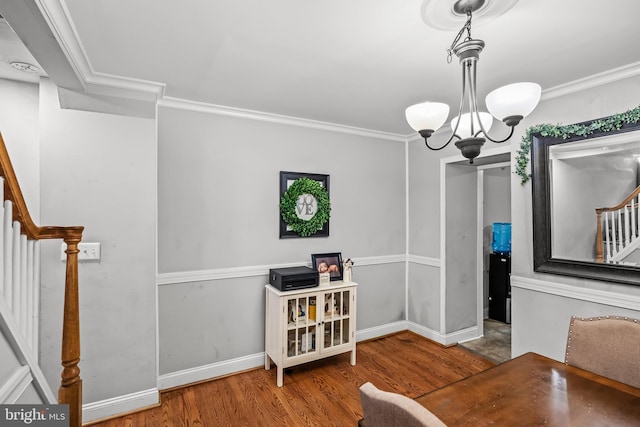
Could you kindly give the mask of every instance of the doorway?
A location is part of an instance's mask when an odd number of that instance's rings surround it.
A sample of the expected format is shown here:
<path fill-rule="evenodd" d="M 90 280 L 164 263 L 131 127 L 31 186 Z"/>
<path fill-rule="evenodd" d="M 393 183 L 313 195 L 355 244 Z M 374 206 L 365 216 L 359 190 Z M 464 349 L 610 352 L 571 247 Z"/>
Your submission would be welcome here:
<path fill-rule="evenodd" d="M 441 269 L 441 287 L 444 294 L 444 309 L 441 315 L 445 334 L 458 334 L 460 343 L 480 339 L 485 336 L 485 328 L 490 329 L 486 333 L 495 336 L 494 331 L 499 328 L 500 342 L 505 343 L 505 326 L 509 333 L 507 339 L 510 355 L 510 324 L 494 324 L 489 318 L 489 279 L 489 255 L 491 251 L 491 226 L 493 222 L 511 222 L 510 207 L 511 186 L 510 153 L 510 146 L 500 146 L 497 148 L 485 150 L 472 166 L 461 156 L 443 159 L 441 163 L 442 192 L 441 196 L 443 225 L 441 229 L 441 253 L 444 259 Z"/>

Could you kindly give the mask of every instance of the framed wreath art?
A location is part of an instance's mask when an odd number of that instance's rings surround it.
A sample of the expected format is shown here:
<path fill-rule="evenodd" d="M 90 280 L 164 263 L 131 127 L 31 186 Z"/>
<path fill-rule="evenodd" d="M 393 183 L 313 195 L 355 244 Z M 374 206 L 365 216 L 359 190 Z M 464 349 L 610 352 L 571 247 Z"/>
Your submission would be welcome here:
<path fill-rule="evenodd" d="M 280 172 L 280 238 L 301 237 L 329 237 L 329 221 L 331 209 L 329 194 L 329 175 L 300 173 L 294 172 Z"/>

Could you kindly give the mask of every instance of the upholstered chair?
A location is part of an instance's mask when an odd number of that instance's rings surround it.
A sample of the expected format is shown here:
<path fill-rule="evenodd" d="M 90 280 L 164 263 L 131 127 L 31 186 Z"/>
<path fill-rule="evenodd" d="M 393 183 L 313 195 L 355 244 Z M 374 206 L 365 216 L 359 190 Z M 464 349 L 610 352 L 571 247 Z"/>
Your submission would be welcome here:
<path fill-rule="evenodd" d="M 565 363 L 635 387 L 640 389 L 640 320 L 615 316 L 580 318 L 575 316 L 571 318 L 565 354 Z"/>
<path fill-rule="evenodd" d="M 388 392 L 380 390 L 368 381 L 360 387 L 361 402 L 363 407 L 364 419 L 359 422 L 359 426 L 374 427 L 447 427 L 444 423 L 427 409 L 412 399 L 397 393 Z"/>

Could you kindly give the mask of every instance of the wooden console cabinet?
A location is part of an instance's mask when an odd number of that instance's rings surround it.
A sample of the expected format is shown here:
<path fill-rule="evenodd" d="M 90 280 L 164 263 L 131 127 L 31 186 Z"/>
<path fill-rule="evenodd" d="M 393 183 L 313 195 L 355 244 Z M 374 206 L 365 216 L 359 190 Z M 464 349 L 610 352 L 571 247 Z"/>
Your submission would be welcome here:
<path fill-rule="evenodd" d="M 269 370 L 273 361 L 277 368 L 277 387 L 283 386 L 283 372 L 285 368 L 351 351 L 351 364 L 356 365 L 356 343 L 355 338 L 357 289 L 357 284 L 334 281 L 330 285 L 291 291 L 280 291 L 270 285 L 266 285 L 265 338 L 265 369 Z"/>

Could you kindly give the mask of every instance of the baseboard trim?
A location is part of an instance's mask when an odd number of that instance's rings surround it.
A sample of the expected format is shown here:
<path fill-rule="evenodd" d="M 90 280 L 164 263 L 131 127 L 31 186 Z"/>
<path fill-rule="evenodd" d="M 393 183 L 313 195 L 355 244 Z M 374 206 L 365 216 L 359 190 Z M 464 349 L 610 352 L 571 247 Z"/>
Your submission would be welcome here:
<path fill-rule="evenodd" d="M 447 346 L 479 338 L 479 328 L 475 326 L 467 328 L 451 333 L 443 335 L 439 332 L 413 322 L 408 322 L 409 330 L 428 339 L 432 340 L 440 344 Z"/>
<path fill-rule="evenodd" d="M 255 354 L 236 358 L 224 361 L 187 369 L 166 374 L 160 375 L 157 380 L 157 385 L 158 389 L 163 390 L 198 382 L 262 366 L 264 366 L 265 354 L 263 352 Z"/>
<path fill-rule="evenodd" d="M 365 329 L 364 330 L 356 331 L 356 342 L 364 341 L 407 330 L 408 326 L 406 321 L 398 321 L 392 323 Z"/>
<path fill-rule="evenodd" d="M 159 398 L 159 390 L 156 388 L 146 390 L 91 403 L 83 405 L 82 412 L 83 423 L 94 421 L 137 410 L 141 408 L 158 405 L 160 401 Z"/>

